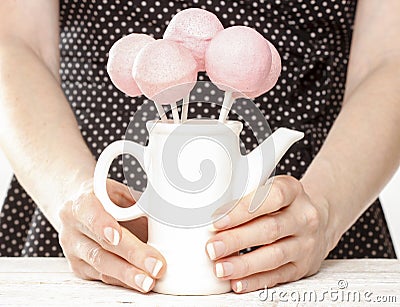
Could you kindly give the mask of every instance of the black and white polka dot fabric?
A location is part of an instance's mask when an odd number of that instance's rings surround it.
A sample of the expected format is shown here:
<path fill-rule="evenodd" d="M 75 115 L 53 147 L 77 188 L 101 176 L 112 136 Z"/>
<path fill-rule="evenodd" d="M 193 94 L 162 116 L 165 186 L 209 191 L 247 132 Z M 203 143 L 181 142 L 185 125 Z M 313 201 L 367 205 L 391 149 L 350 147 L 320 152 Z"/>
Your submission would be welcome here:
<path fill-rule="evenodd" d="M 305 132 L 305 138 L 293 146 L 277 167 L 277 174 L 290 174 L 300 179 L 320 148 L 341 108 L 345 88 L 346 72 L 357 1 L 333 0 L 262 0 L 256 1 L 238 0 L 152 1 L 62 0 L 60 4 L 60 35 L 61 64 L 60 71 L 63 89 L 77 118 L 82 134 L 93 154 L 97 157 L 108 144 L 124 137 L 130 120 L 137 109 L 146 100 L 142 97 L 132 99 L 119 92 L 111 83 L 106 72 L 107 53 L 113 43 L 122 36 L 134 32 L 146 33 L 160 39 L 169 21 L 179 10 L 191 7 L 200 7 L 215 13 L 225 26 L 244 25 L 255 28 L 276 46 L 282 58 L 282 74 L 276 86 L 269 92 L 254 100 L 273 130 L 279 127 L 287 127 Z M 0 216 L 0 256 L 63 256 L 56 232 L 14 177 Z M 384 257 L 394 258 L 395 254 L 381 206 L 378 199 L 343 236 L 336 248 L 330 253 L 329 258 Z M 145 175 L 133 160 L 133 168 L 128 183 L 139 189 L 145 186 Z M 216 111 L 203 107 L 201 103 L 191 103 L 188 116 L 217 116 Z M 146 132 L 143 127 L 135 126 L 129 132 L 133 140 L 144 143 Z M 114 162 L 110 172 L 114 179 L 124 181 L 123 169 L 120 162 Z M 247 148 L 253 148 L 255 140 L 244 133 L 243 138 Z M 141 121 L 155 119 L 148 113 L 143 111 Z M 195 100 L 198 93 L 194 91 L 191 98 Z M 200 79 L 208 80 L 203 74 Z"/>

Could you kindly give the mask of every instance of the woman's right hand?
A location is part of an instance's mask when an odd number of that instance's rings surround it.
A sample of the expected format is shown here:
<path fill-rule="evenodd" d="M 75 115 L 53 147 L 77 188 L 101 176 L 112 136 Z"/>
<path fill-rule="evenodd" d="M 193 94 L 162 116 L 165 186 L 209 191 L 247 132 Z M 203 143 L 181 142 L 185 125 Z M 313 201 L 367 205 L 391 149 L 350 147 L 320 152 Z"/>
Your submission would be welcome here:
<path fill-rule="evenodd" d="M 65 203 L 60 212 L 60 217 L 62 226 L 59 232 L 60 243 L 74 273 L 83 279 L 100 280 L 106 283 L 135 289 L 142 292 L 148 292 L 154 287 L 155 281 L 165 273 L 166 262 L 162 255 L 154 248 L 148 245 L 139 238 L 148 236 L 139 231 L 135 234 L 134 223 L 124 224 L 132 230 L 122 226 L 109 214 L 105 210 L 93 192 L 92 182 L 86 182 L 76 198 Z M 113 202 L 121 206 L 128 206 L 135 202 L 127 186 L 112 180 L 108 180 L 107 189 L 110 197 Z M 143 220 L 137 220 L 138 228 L 145 229 L 140 224 Z"/>

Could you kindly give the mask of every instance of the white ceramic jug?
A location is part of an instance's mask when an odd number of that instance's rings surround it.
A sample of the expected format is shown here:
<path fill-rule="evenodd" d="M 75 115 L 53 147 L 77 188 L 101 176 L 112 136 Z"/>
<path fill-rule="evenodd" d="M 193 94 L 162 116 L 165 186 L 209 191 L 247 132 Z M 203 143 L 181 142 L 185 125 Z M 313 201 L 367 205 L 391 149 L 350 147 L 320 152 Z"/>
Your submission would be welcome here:
<path fill-rule="evenodd" d="M 205 244 L 212 234 L 209 226 L 216 218 L 214 213 L 222 206 L 242 197 L 266 182 L 278 161 L 292 144 L 303 137 L 303 133 L 281 127 L 249 154 L 244 156 L 240 152 L 239 136 L 243 125 L 237 121 L 228 121 L 222 124 L 216 120 L 193 119 L 181 124 L 177 124 L 153 121 L 146 123 L 149 134 L 149 145 L 145 147 L 131 141 L 117 141 L 111 144 L 102 152 L 97 163 L 94 176 L 94 192 L 106 210 L 119 221 L 131 220 L 143 216 L 148 217 L 148 243 L 161 252 L 167 261 L 166 273 L 156 284 L 153 290 L 160 293 L 180 295 L 204 295 L 230 292 L 230 282 L 218 279 L 213 272 L 213 263 L 206 254 Z M 147 187 L 136 204 L 127 208 L 118 207 L 110 200 L 106 190 L 106 180 L 111 162 L 120 154 L 131 154 L 138 160 L 147 175 Z"/>

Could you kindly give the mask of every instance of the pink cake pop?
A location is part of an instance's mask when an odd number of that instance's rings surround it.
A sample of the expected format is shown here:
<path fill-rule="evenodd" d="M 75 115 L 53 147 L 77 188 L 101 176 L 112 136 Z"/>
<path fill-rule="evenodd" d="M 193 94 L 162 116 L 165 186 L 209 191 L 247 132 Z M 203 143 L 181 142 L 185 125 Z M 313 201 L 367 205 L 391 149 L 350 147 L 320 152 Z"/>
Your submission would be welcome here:
<path fill-rule="evenodd" d="M 180 100 L 188 96 L 190 92 L 193 88 L 197 79 L 197 64 L 189 50 L 179 44 L 172 41 L 164 40 L 156 40 L 143 48 L 138 54 L 134 62 L 132 71 L 132 75 L 143 94 L 158 105 L 163 105 L 167 104 L 171 105 L 174 116 L 174 121 L 179 123 L 179 116 L 176 109 L 176 101 Z"/>
<path fill-rule="evenodd" d="M 280 75 L 281 71 L 281 59 L 279 54 L 277 50 L 272 43 L 268 42 L 271 52 L 272 57 L 272 61 L 270 71 L 266 78 L 265 77 L 263 85 L 257 90 L 252 92 L 237 93 L 234 93 L 233 95 L 234 99 L 242 97 L 249 98 L 254 98 L 259 96 L 267 92 L 272 89 L 275 85 Z"/>
<path fill-rule="evenodd" d="M 272 56 L 268 41 L 259 33 L 255 30 L 251 28 L 243 26 L 235 26 L 223 30 L 216 34 L 210 43 L 206 51 L 205 58 L 206 71 L 211 81 L 221 89 L 226 91 L 219 119 L 223 123 L 232 105 L 234 99 L 237 93 L 253 93 L 257 92 L 265 86 L 265 80 L 269 75 L 271 68 Z"/>
<path fill-rule="evenodd" d="M 127 95 L 133 97 L 141 95 L 142 93 L 133 78 L 131 73 L 133 64 L 137 54 L 146 45 L 154 41 L 154 38 L 144 34 L 132 33 L 116 41 L 110 50 L 107 65 L 107 71 L 111 80 L 116 87 Z"/>
<path fill-rule="evenodd" d="M 202 9 L 196 8 L 191 8 L 179 12 L 171 20 L 162 38 L 174 41 L 181 44 L 185 47 L 190 50 L 198 65 L 198 71 L 205 71 L 205 65 L 204 60 L 205 52 L 212 38 L 219 32 L 223 30 L 223 26 L 217 17 L 212 13 Z"/>
<path fill-rule="evenodd" d="M 266 80 L 264 89 L 262 92 L 258 93 L 253 97 L 257 97 L 270 90 L 274 87 L 278 80 L 281 73 L 281 59 L 279 54 L 277 50 L 273 44 L 269 42 L 268 41 L 271 52 L 272 58 L 272 60 L 270 72 Z"/>
<path fill-rule="evenodd" d="M 267 40 L 255 30 L 251 28 L 243 26 L 234 26 L 220 31 L 211 41 L 206 51 L 205 61 L 206 71 L 212 82 L 221 87 L 226 86 L 226 90 L 236 89 L 235 91 L 244 93 L 257 91 L 262 87 L 265 79 L 269 74 L 271 66 L 271 51 Z"/>

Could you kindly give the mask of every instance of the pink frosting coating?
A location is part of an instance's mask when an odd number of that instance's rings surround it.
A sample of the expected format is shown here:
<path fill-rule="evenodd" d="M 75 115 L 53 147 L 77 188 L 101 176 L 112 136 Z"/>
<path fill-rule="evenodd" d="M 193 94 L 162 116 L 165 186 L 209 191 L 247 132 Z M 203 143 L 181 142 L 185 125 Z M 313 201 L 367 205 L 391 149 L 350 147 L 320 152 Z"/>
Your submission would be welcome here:
<path fill-rule="evenodd" d="M 232 91 L 240 93 L 253 93 L 264 87 L 264 83 L 270 72 L 272 59 L 271 51 L 267 40 L 259 33 L 255 30 L 251 28 L 243 26 L 234 26 L 220 31 L 211 41 L 206 51 L 205 58 L 206 71 L 211 81 L 222 90 Z"/>
<path fill-rule="evenodd" d="M 132 33 L 116 41 L 110 50 L 107 65 L 107 71 L 113 84 L 121 91 L 127 95 L 133 97 L 141 95 L 142 93 L 133 78 L 131 73 L 134 61 L 138 53 L 143 47 L 152 42 L 155 41 L 153 37 L 143 34 Z"/>
<path fill-rule="evenodd" d="M 195 58 L 198 64 L 198 71 L 205 71 L 205 64 L 204 60 L 205 52 L 212 38 L 219 32 L 223 30 L 223 26 L 217 17 L 217 16 L 212 13 L 202 9 L 196 8 L 191 8 L 179 12 L 171 20 L 162 38 L 174 41 L 181 44 L 192 52 L 193 57 Z"/>
<path fill-rule="evenodd" d="M 253 92 L 235 93 L 233 95 L 234 98 L 244 97 L 247 98 L 254 98 L 259 96 L 267 92 L 273 88 L 278 80 L 281 72 L 281 59 L 279 54 L 277 50 L 272 43 L 268 42 L 271 51 L 272 59 L 271 67 L 270 71 L 268 75 L 264 80 L 263 86 L 258 89 L 258 90 Z"/>
<path fill-rule="evenodd" d="M 138 54 L 135 60 L 132 71 L 132 75 L 144 95 L 158 104 L 170 104 L 179 100 L 187 96 L 194 86 L 197 79 L 197 64 L 190 51 L 181 45 L 175 42 L 166 40 L 156 40 L 143 48 Z"/>

